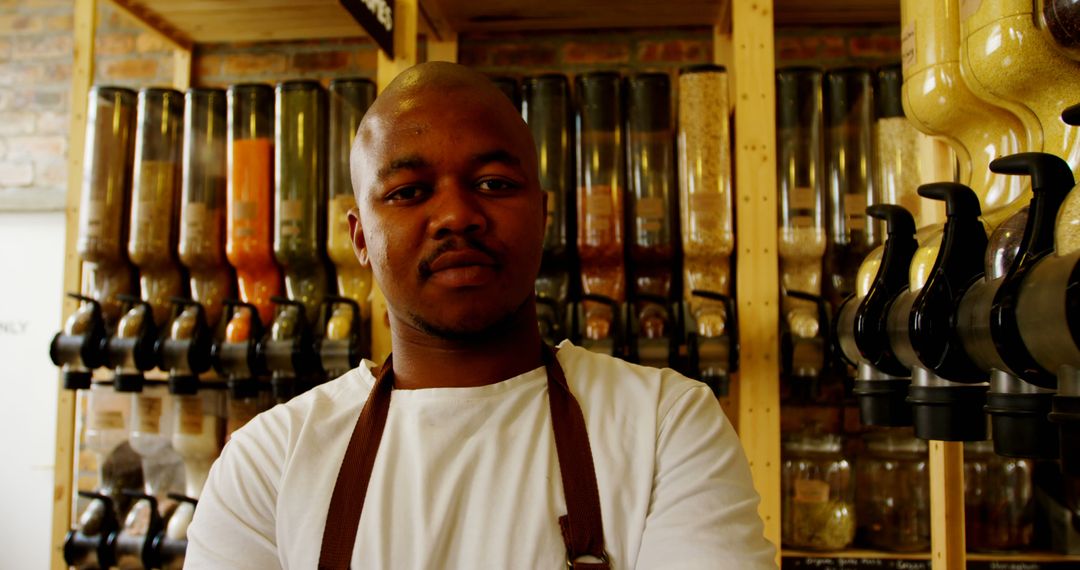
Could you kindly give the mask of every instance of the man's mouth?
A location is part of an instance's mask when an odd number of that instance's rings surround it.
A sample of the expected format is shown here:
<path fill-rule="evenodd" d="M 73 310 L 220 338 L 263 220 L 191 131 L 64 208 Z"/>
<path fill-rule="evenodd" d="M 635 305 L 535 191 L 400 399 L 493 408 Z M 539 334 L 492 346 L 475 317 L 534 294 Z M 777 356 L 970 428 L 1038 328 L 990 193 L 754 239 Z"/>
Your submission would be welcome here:
<path fill-rule="evenodd" d="M 492 255 L 478 249 L 469 247 L 461 248 L 456 248 L 452 247 L 441 247 L 433 254 L 420 263 L 419 270 L 422 281 L 430 281 L 449 287 L 474 287 L 483 285 L 493 280 L 497 271 L 498 264 Z"/>

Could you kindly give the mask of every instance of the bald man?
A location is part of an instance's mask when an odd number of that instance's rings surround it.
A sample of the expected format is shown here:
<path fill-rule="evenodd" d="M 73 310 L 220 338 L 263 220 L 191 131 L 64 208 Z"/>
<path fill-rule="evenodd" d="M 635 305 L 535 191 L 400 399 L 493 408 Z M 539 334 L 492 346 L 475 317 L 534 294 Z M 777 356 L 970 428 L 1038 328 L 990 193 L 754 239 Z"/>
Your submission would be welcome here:
<path fill-rule="evenodd" d="M 186 568 L 350 568 L 357 569 L 524 568 L 775 569 L 775 549 L 765 540 L 747 462 L 733 430 L 707 386 L 673 372 L 634 365 L 564 343 L 556 349 L 543 345 L 537 328 L 534 287 L 541 259 L 546 197 L 539 185 L 536 152 L 530 132 L 508 99 L 485 77 L 458 65 L 430 62 L 405 71 L 379 96 L 361 123 L 352 152 L 352 176 L 357 205 L 348 215 L 357 259 L 370 269 L 387 298 L 393 343 L 393 357 L 380 368 L 368 363 L 261 415 L 234 434 L 212 470 L 190 530 Z"/>

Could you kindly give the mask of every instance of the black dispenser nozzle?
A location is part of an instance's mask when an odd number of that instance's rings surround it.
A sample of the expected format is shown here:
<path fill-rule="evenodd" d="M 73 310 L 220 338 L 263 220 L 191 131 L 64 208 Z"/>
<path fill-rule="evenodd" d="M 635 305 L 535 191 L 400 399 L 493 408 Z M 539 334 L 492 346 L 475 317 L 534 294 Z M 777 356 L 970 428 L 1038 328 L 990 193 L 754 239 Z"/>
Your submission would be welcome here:
<path fill-rule="evenodd" d="M 101 504 L 101 514 L 97 519 L 99 525 L 88 534 L 84 528 L 70 529 L 65 538 L 63 549 L 64 560 L 69 566 L 78 567 L 92 566 L 102 568 L 111 568 L 116 564 L 114 539 L 119 526 L 118 516 L 112 498 L 106 494 L 79 490 L 79 496 Z"/>
<path fill-rule="evenodd" d="M 321 362 L 322 369 L 327 371 L 344 372 L 356 367 L 361 363 L 363 338 L 362 322 L 359 304 L 355 300 L 344 297 L 328 295 L 324 299 L 323 311 L 324 337 L 318 341 L 318 352 Z M 330 339 L 325 336 L 331 318 L 337 305 L 346 305 L 350 307 L 352 315 L 350 326 L 349 338 L 344 339 Z"/>
<path fill-rule="evenodd" d="M 308 324 L 303 303 L 279 296 L 274 296 L 271 300 L 277 307 L 275 322 L 259 344 L 258 349 L 259 356 L 266 364 L 271 373 L 271 384 L 275 399 L 279 401 L 286 401 L 304 390 L 314 374 L 322 374 L 321 367 Z M 291 335 L 285 338 L 274 339 L 274 326 L 280 319 L 294 319 Z"/>
<path fill-rule="evenodd" d="M 244 399 L 256 396 L 260 388 L 258 378 L 268 373 L 257 349 L 263 336 L 263 327 L 257 307 L 252 304 L 234 300 L 227 300 L 222 304 L 225 308 L 222 322 L 226 324 L 226 329 L 235 316 L 238 310 L 246 311 L 249 319 L 249 332 L 246 340 L 234 342 L 224 337 L 212 347 L 211 356 L 214 368 L 222 377 L 226 378 L 230 394 L 233 398 Z"/>
<path fill-rule="evenodd" d="M 1057 378 L 1039 364 L 1025 347 L 1018 325 L 1016 311 L 1021 283 L 1038 261 L 1054 251 L 1054 227 L 1059 209 L 1074 185 L 1072 170 L 1062 158 L 1050 154 L 1029 152 L 998 158 L 990 163 L 990 170 L 1002 174 L 1027 175 L 1031 177 L 1033 197 L 1030 204 L 1026 225 L 1018 253 L 993 299 L 990 323 L 991 336 L 1001 358 L 1016 376 L 1027 382 L 1043 388 L 1056 388 Z"/>
<path fill-rule="evenodd" d="M 70 334 L 63 330 L 56 334 L 50 344 L 50 358 L 54 364 L 63 368 L 63 387 L 68 390 L 89 389 L 92 381 L 92 370 L 104 365 L 104 348 L 107 338 L 106 328 L 100 303 L 95 299 L 75 293 L 68 293 L 69 297 L 80 301 L 89 305 L 88 322 L 82 333 Z"/>
<path fill-rule="evenodd" d="M 978 198 L 971 189 L 961 184 L 943 182 L 921 186 L 918 191 L 922 197 L 945 201 L 947 217 L 937 258 L 925 284 L 913 298 L 907 293 L 895 302 L 889 317 L 897 316 L 901 327 L 891 323 L 893 348 L 900 359 L 912 367 L 912 383 L 907 401 L 911 404 L 916 435 L 922 439 L 956 441 L 986 440 L 986 420 L 985 409 L 988 374 L 974 363 L 963 348 L 957 325 L 957 310 L 964 293 L 984 275 L 983 257 L 988 244 L 986 231 L 979 218 L 981 211 Z"/>
<path fill-rule="evenodd" d="M 870 369 L 860 369 L 854 384 L 853 394 L 858 398 L 862 423 L 874 426 L 901 426 L 912 425 L 911 409 L 906 400 L 910 384 L 910 370 L 895 353 L 889 338 L 888 323 L 889 310 L 893 302 L 909 288 L 908 272 L 913 257 L 918 248 L 914 218 L 907 210 L 899 206 L 882 204 L 869 207 L 867 213 L 871 216 L 885 221 L 887 236 L 882 255 L 881 264 L 870 288 L 854 313 L 853 321 L 850 325 L 852 340 L 861 358 Z"/>
<path fill-rule="evenodd" d="M 730 376 L 738 372 L 739 362 L 739 329 L 736 305 L 733 297 L 717 292 L 697 289 L 690 291 L 691 296 L 715 301 L 723 303 L 725 310 L 725 330 L 723 336 L 714 338 L 702 337 L 693 326 L 686 332 L 687 360 L 687 372 L 690 377 L 696 378 L 710 386 L 717 397 L 726 397 L 730 392 Z M 701 364 L 717 358 L 725 359 L 724 365 L 706 367 Z"/>
<path fill-rule="evenodd" d="M 205 311 L 201 304 L 192 300 L 173 296 L 170 300 L 174 306 L 170 320 L 173 329 L 179 319 L 194 319 L 194 323 L 189 328 L 190 333 L 173 339 L 173 331 L 163 335 L 158 344 L 158 357 L 160 369 L 169 371 L 169 392 L 176 395 L 194 395 L 199 388 L 199 375 L 209 370 L 212 364 L 211 355 L 213 344 L 213 335 L 206 320 Z"/>
<path fill-rule="evenodd" d="M 153 318 L 153 309 L 149 303 L 133 295 L 119 293 L 116 297 L 123 305 L 125 318 L 141 313 L 138 330 L 134 336 L 119 337 L 119 330 L 106 340 L 104 352 L 107 366 L 115 368 L 114 389 L 123 392 L 141 392 L 144 384 L 144 372 L 152 369 L 156 366 L 155 347 L 159 332 Z"/>

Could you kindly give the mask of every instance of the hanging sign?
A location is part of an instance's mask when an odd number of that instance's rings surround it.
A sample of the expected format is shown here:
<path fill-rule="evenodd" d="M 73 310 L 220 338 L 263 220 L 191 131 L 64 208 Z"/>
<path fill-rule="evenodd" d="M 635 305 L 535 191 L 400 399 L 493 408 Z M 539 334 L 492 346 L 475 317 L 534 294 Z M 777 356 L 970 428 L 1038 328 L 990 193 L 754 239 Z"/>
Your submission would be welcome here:
<path fill-rule="evenodd" d="M 393 30 L 394 26 L 394 0 L 340 0 L 341 4 L 346 8 L 353 17 L 375 41 L 391 60 L 394 56 Z"/>

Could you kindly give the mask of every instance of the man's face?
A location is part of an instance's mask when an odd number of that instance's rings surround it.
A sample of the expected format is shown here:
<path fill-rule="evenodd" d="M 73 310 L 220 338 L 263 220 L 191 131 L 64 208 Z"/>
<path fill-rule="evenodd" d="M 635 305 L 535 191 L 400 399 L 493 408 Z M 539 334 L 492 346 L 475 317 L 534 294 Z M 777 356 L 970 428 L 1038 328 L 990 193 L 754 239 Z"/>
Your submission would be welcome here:
<path fill-rule="evenodd" d="M 539 187 L 535 151 L 528 131 L 510 111 L 463 90 L 436 92 L 428 90 L 405 94 L 361 134 L 364 152 L 353 156 L 358 185 L 358 215 L 350 214 L 354 242 L 361 263 L 370 263 L 375 279 L 385 294 L 393 318 L 437 336 L 451 338 L 481 334 L 506 321 L 531 298 L 541 258 L 544 223 L 544 194 Z"/>

